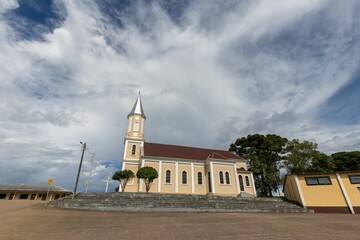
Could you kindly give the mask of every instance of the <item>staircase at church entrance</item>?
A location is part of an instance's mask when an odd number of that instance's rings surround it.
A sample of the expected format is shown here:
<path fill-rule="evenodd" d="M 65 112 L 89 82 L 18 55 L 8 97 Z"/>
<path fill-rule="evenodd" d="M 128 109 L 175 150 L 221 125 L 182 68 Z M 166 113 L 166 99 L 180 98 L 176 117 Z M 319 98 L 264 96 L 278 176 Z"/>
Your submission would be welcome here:
<path fill-rule="evenodd" d="M 73 199 L 69 197 L 62 198 L 48 203 L 45 205 L 53 207 L 76 209 L 81 209 L 105 211 L 127 211 L 162 212 L 271 212 L 294 213 L 305 213 L 310 211 L 296 204 L 290 203 L 280 198 L 252 198 L 198 195 L 167 194 L 145 193 L 122 193 L 116 192 L 114 193 L 80 193 Z"/>

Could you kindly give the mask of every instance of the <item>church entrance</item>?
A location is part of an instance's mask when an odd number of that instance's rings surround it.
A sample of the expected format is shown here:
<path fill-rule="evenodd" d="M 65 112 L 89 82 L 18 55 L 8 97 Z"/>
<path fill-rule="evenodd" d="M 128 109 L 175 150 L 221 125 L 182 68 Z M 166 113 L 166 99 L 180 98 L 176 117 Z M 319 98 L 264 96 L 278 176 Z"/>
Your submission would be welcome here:
<path fill-rule="evenodd" d="M 240 191 L 244 191 L 244 185 L 242 175 L 238 175 L 239 179 L 240 189 Z"/>
<path fill-rule="evenodd" d="M 212 191 L 211 180 L 210 172 L 208 172 L 208 179 L 209 193 L 213 192 Z"/>

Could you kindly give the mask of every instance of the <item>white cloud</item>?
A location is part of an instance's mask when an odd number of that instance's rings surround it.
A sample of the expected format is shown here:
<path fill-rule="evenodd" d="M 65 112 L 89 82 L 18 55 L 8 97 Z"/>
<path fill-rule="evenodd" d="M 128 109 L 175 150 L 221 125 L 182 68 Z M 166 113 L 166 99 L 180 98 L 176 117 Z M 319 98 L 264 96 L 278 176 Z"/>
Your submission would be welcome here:
<path fill-rule="evenodd" d="M 101 11 L 91 1 L 64 1 L 67 11 L 66 20 L 52 32 L 42 34 L 43 40 L 17 39 L 15 31 L 0 16 L 0 60 L 2 64 L 0 68 L 0 140 L 1 182 L 21 181 L 44 182 L 51 175 L 60 185 L 72 189 L 80 156 L 80 141 L 86 141 L 92 152 L 96 152 L 97 160 L 90 189 L 104 189 L 106 184 L 102 180 L 113 174 L 120 166 L 126 122 L 126 116 L 135 100 L 137 92 L 141 90 L 147 120 L 145 133 L 147 141 L 220 148 L 226 148 L 238 137 L 253 133 L 276 133 L 289 138 L 309 139 L 318 142 L 320 149 L 329 153 L 336 151 L 358 149 L 360 142 L 360 126 L 330 126 L 317 120 L 318 106 L 349 81 L 359 62 L 358 32 L 355 28 L 358 17 L 353 9 L 360 9 L 356 1 L 341 3 L 329 1 L 254 1 L 248 2 L 230 1 L 226 4 L 220 2 L 194 1 L 184 12 L 178 23 L 171 18 L 158 3 L 148 4 L 135 3 L 128 13 L 116 12 L 123 24 L 122 28 L 113 24 L 112 17 Z M 79 189 L 83 189 L 90 166 L 91 155 L 86 154 Z M 17 6 L 1 2 L 6 10 Z M 25 177 L 15 178 L 13 172 L 22 172 Z M 333 24 L 332 30 L 321 26 L 327 22 Z M 295 37 L 291 46 L 287 38 Z"/>

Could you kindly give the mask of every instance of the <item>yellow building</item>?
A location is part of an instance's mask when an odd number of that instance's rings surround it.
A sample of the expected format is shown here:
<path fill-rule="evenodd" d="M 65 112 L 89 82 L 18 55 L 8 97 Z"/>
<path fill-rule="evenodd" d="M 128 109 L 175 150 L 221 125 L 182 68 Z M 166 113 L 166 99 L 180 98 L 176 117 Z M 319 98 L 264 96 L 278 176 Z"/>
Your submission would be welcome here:
<path fill-rule="evenodd" d="M 288 200 L 296 202 L 307 208 L 312 209 L 316 212 L 355 213 L 360 213 L 360 171 L 352 171 L 350 172 L 341 172 L 323 173 L 309 174 L 287 175 L 285 179 L 284 187 L 283 191 L 285 196 Z"/>
<path fill-rule="evenodd" d="M 59 186 L 53 185 L 50 186 L 46 184 L 0 184 L 0 200 L 31 200 L 44 201 L 49 200 L 47 201 L 55 200 L 61 197 L 64 197 L 68 195 L 72 194 L 72 192 Z"/>
<path fill-rule="evenodd" d="M 173 145 L 145 142 L 144 137 L 144 125 L 146 118 L 139 95 L 131 111 L 128 115 L 128 124 L 124 144 L 125 145 L 122 163 L 122 170 L 127 169 L 131 170 L 136 174 L 139 168 L 146 166 L 150 166 L 156 169 L 159 176 L 154 181 L 149 192 L 183 194 L 198 194 L 203 195 L 207 194 L 235 196 L 241 194 L 251 196 L 256 196 L 256 194 L 252 172 L 247 171 L 247 167 L 246 160 L 228 151 Z M 145 186 L 144 182 L 135 178 L 126 185 L 126 192 L 145 192 Z"/>

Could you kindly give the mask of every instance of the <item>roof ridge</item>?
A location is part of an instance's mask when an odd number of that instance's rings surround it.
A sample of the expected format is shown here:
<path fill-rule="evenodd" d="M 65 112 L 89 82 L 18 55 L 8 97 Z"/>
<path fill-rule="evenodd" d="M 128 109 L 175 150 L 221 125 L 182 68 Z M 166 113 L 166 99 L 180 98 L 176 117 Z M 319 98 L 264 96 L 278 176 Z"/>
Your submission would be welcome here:
<path fill-rule="evenodd" d="M 147 143 L 154 144 L 163 145 L 172 146 L 183 147 L 192 148 L 201 149 L 210 150 L 221 151 L 233 153 L 231 152 L 226 150 L 218 149 L 210 148 L 198 147 L 186 146 L 182 145 L 170 144 L 159 143 L 151 142 L 145 142 L 145 144 Z"/>

